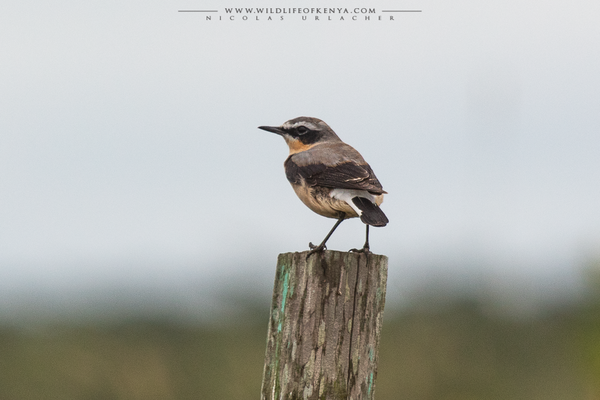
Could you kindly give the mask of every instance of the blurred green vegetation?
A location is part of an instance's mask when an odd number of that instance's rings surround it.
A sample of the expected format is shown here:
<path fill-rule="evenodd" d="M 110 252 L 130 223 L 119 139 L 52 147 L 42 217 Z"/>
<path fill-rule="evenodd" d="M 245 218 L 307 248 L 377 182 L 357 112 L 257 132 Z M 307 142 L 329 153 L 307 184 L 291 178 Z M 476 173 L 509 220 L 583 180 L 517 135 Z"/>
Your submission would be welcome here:
<path fill-rule="evenodd" d="M 259 398 L 268 318 L 268 306 L 259 312 L 251 305 L 241 321 L 209 325 L 177 322 L 164 318 L 146 318 L 124 317 L 116 321 L 72 320 L 34 325 L 0 327 L 0 400 L 60 399 L 65 400 L 152 400 L 217 399 L 240 400 Z M 426 400 L 513 399 L 600 399 L 600 297 L 591 296 L 577 304 L 529 317 L 492 313 L 481 300 L 458 298 L 437 299 L 426 307 L 407 307 L 401 310 L 386 310 L 382 334 L 376 396 L 377 400 L 396 399 Z"/>

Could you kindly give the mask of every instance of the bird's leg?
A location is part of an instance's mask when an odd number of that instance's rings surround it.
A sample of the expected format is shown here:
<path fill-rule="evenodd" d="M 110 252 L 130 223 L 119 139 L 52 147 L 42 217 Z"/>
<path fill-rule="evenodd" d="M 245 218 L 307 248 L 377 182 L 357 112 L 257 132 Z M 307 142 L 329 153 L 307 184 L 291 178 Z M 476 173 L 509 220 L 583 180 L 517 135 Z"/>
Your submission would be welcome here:
<path fill-rule="evenodd" d="M 366 225 L 366 240 L 364 245 L 362 249 L 356 249 L 354 248 L 349 251 L 351 252 L 366 253 L 366 254 L 370 253 L 369 238 L 369 225 Z"/>
<path fill-rule="evenodd" d="M 309 245 L 310 249 L 311 249 L 307 255 L 307 260 L 310 255 L 311 255 L 316 252 L 318 252 L 326 249 L 325 245 L 328 240 L 335 230 L 341 223 L 345 218 L 346 217 L 345 213 L 340 213 L 340 217 L 339 218 L 333 227 L 327 235 L 320 245 L 316 246 L 310 242 Z"/>

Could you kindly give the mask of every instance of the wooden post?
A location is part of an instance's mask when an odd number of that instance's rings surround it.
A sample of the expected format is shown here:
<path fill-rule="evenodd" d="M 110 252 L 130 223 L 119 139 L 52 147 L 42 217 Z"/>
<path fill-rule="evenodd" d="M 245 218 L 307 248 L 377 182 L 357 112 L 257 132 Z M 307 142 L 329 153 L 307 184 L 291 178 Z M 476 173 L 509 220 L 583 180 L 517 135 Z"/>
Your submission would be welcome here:
<path fill-rule="evenodd" d="M 382 255 L 325 251 L 306 260 L 307 252 L 279 254 L 269 326 L 261 395 L 262 400 L 320 399 L 333 400 L 373 400 L 378 357 L 378 349 L 385 299 L 387 275 L 387 257 Z"/>

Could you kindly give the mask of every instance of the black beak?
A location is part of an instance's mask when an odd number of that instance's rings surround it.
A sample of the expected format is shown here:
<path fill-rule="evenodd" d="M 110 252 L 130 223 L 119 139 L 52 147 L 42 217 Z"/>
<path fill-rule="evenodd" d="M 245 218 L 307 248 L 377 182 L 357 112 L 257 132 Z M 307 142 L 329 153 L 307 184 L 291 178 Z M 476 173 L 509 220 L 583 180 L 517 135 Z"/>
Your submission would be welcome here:
<path fill-rule="evenodd" d="M 285 133 L 284 130 L 279 127 L 264 126 L 260 126 L 257 128 L 270 132 L 280 135 L 281 135 Z"/>

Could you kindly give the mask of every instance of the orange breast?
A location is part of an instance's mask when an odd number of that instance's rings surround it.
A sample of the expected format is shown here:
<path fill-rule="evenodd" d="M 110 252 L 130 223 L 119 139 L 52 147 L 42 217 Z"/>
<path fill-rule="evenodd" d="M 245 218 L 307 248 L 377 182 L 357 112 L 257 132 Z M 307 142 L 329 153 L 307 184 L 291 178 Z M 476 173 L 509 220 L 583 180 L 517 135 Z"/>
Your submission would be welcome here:
<path fill-rule="evenodd" d="M 302 152 L 307 150 L 313 147 L 316 144 L 310 144 L 308 145 L 303 143 L 299 140 L 285 137 L 286 141 L 289 147 L 289 155 L 294 154 Z"/>

